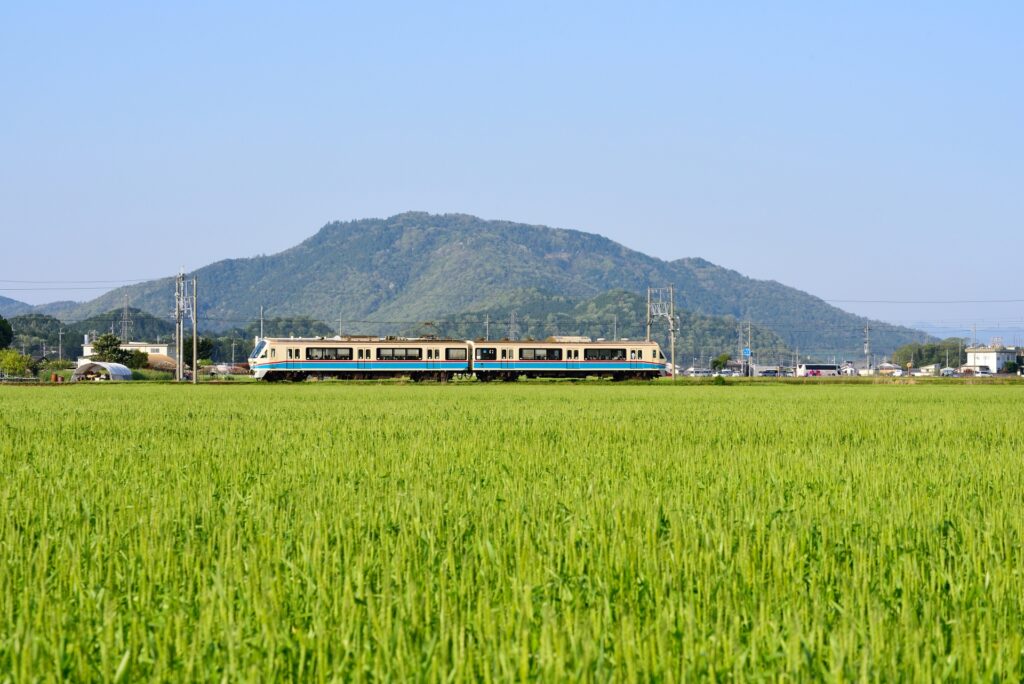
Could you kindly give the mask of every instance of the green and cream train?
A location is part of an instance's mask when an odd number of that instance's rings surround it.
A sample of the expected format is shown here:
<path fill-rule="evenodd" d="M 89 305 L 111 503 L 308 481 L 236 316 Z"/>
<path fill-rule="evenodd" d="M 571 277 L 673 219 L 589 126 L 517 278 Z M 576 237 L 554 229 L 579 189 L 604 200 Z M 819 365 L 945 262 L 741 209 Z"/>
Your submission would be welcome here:
<path fill-rule="evenodd" d="M 254 377 L 263 380 L 303 380 L 309 378 L 369 379 L 406 376 L 416 381 L 423 380 L 445 381 L 457 375 L 473 374 L 482 381 L 543 377 L 580 378 L 591 376 L 609 377 L 617 380 L 652 378 L 665 374 L 667 361 L 656 342 L 627 340 L 595 341 L 582 337 L 554 337 L 541 341 L 518 340 L 468 341 L 447 339 L 382 337 L 258 338 L 248 362 Z"/>

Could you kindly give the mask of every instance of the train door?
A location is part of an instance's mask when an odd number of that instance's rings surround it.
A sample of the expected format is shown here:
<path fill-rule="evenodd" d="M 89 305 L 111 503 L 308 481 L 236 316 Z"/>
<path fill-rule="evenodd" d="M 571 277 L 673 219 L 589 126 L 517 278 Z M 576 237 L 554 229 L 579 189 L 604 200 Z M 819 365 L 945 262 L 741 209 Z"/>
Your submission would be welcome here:
<path fill-rule="evenodd" d="M 635 370 L 639 368 L 639 359 L 642 354 L 641 350 L 634 349 L 630 349 L 629 354 L 629 367 L 631 370 Z"/>
<path fill-rule="evenodd" d="M 579 349 L 564 349 L 566 368 L 570 370 L 576 370 L 580 368 L 579 359 Z"/>
<path fill-rule="evenodd" d="M 514 356 L 515 350 L 512 348 L 501 348 L 500 353 L 501 367 L 504 369 L 510 370 L 514 368 Z"/>
<path fill-rule="evenodd" d="M 360 370 L 369 370 L 371 367 L 371 349 L 359 348 L 357 351 L 357 368 Z"/>

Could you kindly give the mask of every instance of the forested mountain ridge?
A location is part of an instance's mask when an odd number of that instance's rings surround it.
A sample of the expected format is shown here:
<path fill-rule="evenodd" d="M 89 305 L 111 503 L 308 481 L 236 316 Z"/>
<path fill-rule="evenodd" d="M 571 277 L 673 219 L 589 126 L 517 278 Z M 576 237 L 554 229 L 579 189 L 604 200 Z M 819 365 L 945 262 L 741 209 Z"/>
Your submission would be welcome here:
<path fill-rule="evenodd" d="M 632 250 L 604 237 L 579 231 L 481 219 L 463 214 L 435 215 L 411 212 L 387 218 L 330 223 L 295 247 L 269 256 L 221 261 L 199 269 L 201 315 L 207 326 L 224 329 L 248 324 L 257 318 L 261 304 L 273 316 L 307 315 L 329 322 L 348 321 L 366 330 L 400 330 L 415 322 L 453 316 L 505 304 L 514 309 L 517 298 L 536 291 L 578 303 L 614 290 L 643 294 L 648 286 L 675 285 L 677 309 L 685 312 L 747 320 L 775 333 L 787 346 L 818 355 L 859 353 L 866 319 L 842 311 L 813 296 L 773 281 L 754 280 L 696 257 L 667 262 Z M 76 318 L 117 308 L 127 293 L 133 306 L 164 317 L 172 305 L 173 281 L 169 278 L 117 289 L 72 311 Z M 873 347 L 881 353 L 925 336 L 918 331 L 871 321 Z"/>
<path fill-rule="evenodd" d="M 4 296 L 0 296 L 0 316 L 7 318 L 31 312 L 33 309 L 32 305 L 27 304 Z"/>

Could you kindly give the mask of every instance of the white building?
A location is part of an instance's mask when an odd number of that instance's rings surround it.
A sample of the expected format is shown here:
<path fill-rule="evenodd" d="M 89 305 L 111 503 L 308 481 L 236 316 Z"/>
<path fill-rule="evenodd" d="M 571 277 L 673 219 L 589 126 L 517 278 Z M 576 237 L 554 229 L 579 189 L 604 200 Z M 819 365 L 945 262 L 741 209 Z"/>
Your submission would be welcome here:
<path fill-rule="evenodd" d="M 1000 372 L 1007 362 L 1015 362 L 1018 354 L 1017 349 L 1012 347 L 991 346 L 987 347 L 970 347 L 966 349 L 967 361 L 962 369 L 973 371 L 986 371 L 994 373 Z"/>
<path fill-rule="evenodd" d="M 138 350 L 148 354 L 156 354 L 168 356 L 169 344 L 165 343 L 135 342 L 130 342 L 119 345 L 120 349 L 130 351 Z M 83 351 L 82 355 L 79 359 L 79 365 L 89 362 L 94 352 L 92 343 L 87 341 L 83 345 Z"/>

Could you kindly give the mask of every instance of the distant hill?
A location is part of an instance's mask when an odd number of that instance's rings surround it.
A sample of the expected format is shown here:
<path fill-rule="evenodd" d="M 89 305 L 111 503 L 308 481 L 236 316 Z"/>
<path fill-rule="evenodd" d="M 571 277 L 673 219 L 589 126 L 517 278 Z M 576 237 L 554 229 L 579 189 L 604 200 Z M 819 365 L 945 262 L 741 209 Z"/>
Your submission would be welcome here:
<path fill-rule="evenodd" d="M 806 293 L 773 281 L 754 280 L 696 257 L 669 262 L 636 252 L 601 236 L 578 231 L 482 219 L 461 214 L 433 215 L 413 212 L 387 218 L 330 223 L 297 246 L 274 255 L 221 261 L 199 269 L 200 308 L 205 325 L 219 329 L 247 326 L 257 319 L 262 304 L 268 316 L 307 315 L 330 323 L 376 332 L 401 330 L 420 322 L 476 312 L 522 308 L 538 295 L 563 298 L 571 308 L 612 291 L 643 294 L 648 286 L 675 285 L 677 309 L 696 316 L 729 316 L 774 333 L 786 347 L 810 354 L 860 356 L 865 320 Z M 69 310 L 64 304 L 57 315 L 79 318 L 117 308 L 127 293 L 133 306 L 166 317 L 173 300 L 173 280 L 169 278 L 120 288 Z M 906 343 L 927 337 L 918 331 L 872 320 L 872 346 L 880 354 Z"/>
<path fill-rule="evenodd" d="M 0 296 L 0 316 L 8 318 L 33 311 L 33 306 L 4 296 Z"/>
<path fill-rule="evenodd" d="M 117 309 L 76 322 L 66 323 L 53 316 L 41 313 L 20 314 L 9 319 L 14 333 L 13 347 L 39 355 L 45 347 L 53 356 L 61 343 L 65 359 L 73 359 L 81 355 L 85 335 L 95 336 L 111 331 L 120 332 L 119 324 L 123 311 Z M 133 308 L 130 312 L 132 324 L 129 332 L 131 339 L 146 341 L 166 341 L 172 338 L 174 326 L 172 322 Z"/>

